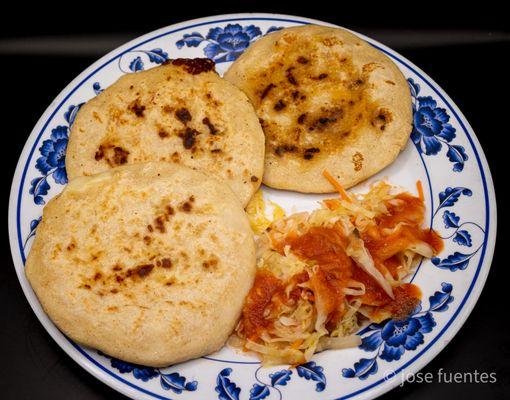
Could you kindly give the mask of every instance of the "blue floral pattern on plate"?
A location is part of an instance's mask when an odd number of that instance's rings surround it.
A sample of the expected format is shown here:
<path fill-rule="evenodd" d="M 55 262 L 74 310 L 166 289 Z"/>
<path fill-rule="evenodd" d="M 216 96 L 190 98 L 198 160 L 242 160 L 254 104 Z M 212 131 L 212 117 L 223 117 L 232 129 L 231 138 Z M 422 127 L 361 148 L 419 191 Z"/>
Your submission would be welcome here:
<path fill-rule="evenodd" d="M 99 82 L 95 82 L 94 84 L 93 82 L 93 90 L 95 94 L 96 95 L 100 94 L 104 89 L 102 89 L 100 84 Z"/>
<path fill-rule="evenodd" d="M 147 367 L 127 362 L 114 358 L 108 356 L 101 352 L 97 352 L 101 355 L 109 359 L 111 366 L 123 374 L 132 374 L 135 379 L 146 382 L 154 378 L 160 377 L 160 386 L 166 390 L 171 390 L 175 393 L 179 394 L 185 391 L 196 391 L 198 384 L 196 381 L 187 382 L 186 378 L 175 372 L 168 374 L 162 372 L 159 368 Z M 294 371 L 290 369 L 285 369 L 269 374 L 270 382 L 264 382 L 258 375 L 259 371 L 264 367 L 259 367 L 255 372 L 255 379 L 257 383 L 254 383 L 250 391 L 249 400 L 262 400 L 269 396 L 272 390 L 278 392 L 280 399 L 282 394 L 279 387 L 284 386 L 290 381 Z M 232 368 L 225 368 L 218 373 L 216 380 L 216 385 L 215 390 L 220 400 L 239 400 L 241 389 L 231 378 Z M 324 390 L 326 386 L 326 380 L 322 367 L 312 361 L 295 367 L 298 376 L 307 380 L 316 382 L 316 391 L 320 392 Z"/>
<path fill-rule="evenodd" d="M 46 201 L 42 198 L 47 195 L 50 188 L 49 177 L 53 176 L 55 183 L 62 185 L 67 183 L 67 175 L 65 167 L 65 158 L 68 140 L 68 133 L 72 124 L 81 105 L 71 105 L 64 115 L 67 125 L 59 125 L 52 129 L 50 138 L 44 141 L 39 149 L 41 156 L 37 159 L 35 167 L 42 175 L 32 180 L 29 192 L 33 197 L 35 205 L 44 205 Z"/>
<path fill-rule="evenodd" d="M 457 145 L 451 143 L 456 136 L 456 129 L 449 123 L 450 117 L 446 110 L 437 106 L 437 102 L 430 96 L 417 96 L 420 92 L 420 85 L 415 82 L 411 77 L 408 80 L 411 92 L 413 104 L 413 129 L 411 134 L 411 138 L 419 151 L 427 155 L 437 155 L 444 145 L 448 147 L 447 154 L 449 161 L 453 163 L 453 171 L 458 172 L 463 171 L 465 162 L 469 159 L 463 146 Z"/>
<path fill-rule="evenodd" d="M 100 352 L 98 354 L 110 359 L 111 366 L 123 374 L 131 374 L 138 380 L 145 382 L 147 382 L 152 379 L 159 377 L 161 387 L 165 390 L 170 390 L 176 394 L 180 394 L 185 391 L 195 391 L 198 385 L 197 381 L 189 381 L 183 376 L 176 372 L 168 373 L 163 373 L 160 368 L 147 367 L 130 363 L 114 358 L 108 356 Z"/>
<path fill-rule="evenodd" d="M 262 36 L 262 32 L 260 28 L 254 25 L 242 26 L 239 24 L 228 24 L 223 28 L 219 27 L 211 28 L 205 37 L 200 32 L 193 32 L 190 34 L 184 34 L 182 38 L 176 42 L 177 49 L 185 47 L 197 47 L 204 42 L 208 43 L 203 50 L 205 56 L 213 60 L 217 63 L 230 62 L 235 60 L 244 52 L 251 42 Z M 277 27 L 270 27 L 266 32 L 266 34 L 276 31 L 283 28 Z"/>
<path fill-rule="evenodd" d="M 378 371 L 378 359 L 390 362 L 399 360 L 406 351 L 414 351 L 424 343 L 424 335 L 431 332 L 436 325 L 432 312 L 443 312 L 449 309 L 449 304 L 455 299 L 451 294 L 453 288 L 451 284 L 447 283 L 442 283 L 441 291 L 436 291 L 433 295 L 429 297 L 429 308 L 423 311 L 421 305 L 416 308 L 410 316 L 402 320 L 389 320 L 380 324 L 371 324 L 364 333 L 369 333 L 362 337 L 362 344 L 358 347 L 366 352 L 372 353 L 372 357 L 368 358 L 362 358 L 354 364 L 353 368 L 344 368 L 341 375 L 345 378 L 356 378 L 364 380 Z"/>
<path fill-rule="evenodd" d="M 215 390 L 218 394 L 218 400 L 239 400 L 239 395 L 241 390 L 235 383 L 231 381 L 229 376 L 232 372 L 232 368 L 226 368 L 221 370 L 217 377 Z"/>
<path fill-rule="evenodd" d="M 290 382 L 294 372 L 292 369 L 283 369 L 269 374 L 269 382 L 265 382 L 259 377 L 259 373 L 263 367 L 258 367 L 254 374 L 256 382 L 249 391 L 249 400 L 262 400 L 269 396 L 274 391 L 281 400 L 282 397 L 281 386 L 286 386 Z M 224 368 L 217 376 L 215 389 L 218 394 L 218 399 L 223 400 L 239 400 L 241 389 L 236 383 L 232 381 L 230 375 L 232 372 L 232 368 Z M 296 366 L 295 370 L 298 376 L 306 380 L 316 382 L 315 388 L 316 392 L 322 392 L 326 387 L 326 378 L 323 372 L 323 367 L 319 366 L 313 361 Z"/>
<path fill-rule="evenodd" d="M 122 72 L 127 73 L 137 72 L 145 70 L 145 65 L 144 61 L 141 57 L 145 58 L 145 62 L 148 62 L 153 64 L 160 65 L 168 60 L 168 53 L 164 51 L 160 48 L 156 48 L 149 50 L 141 50 L 143 49 L 132 50 L 119 58 L 118 63 L 119 68 Z M 139 54 L 129 62 L 127 71 L 123 65 L 124 56 L 128 56 L 132 54 Z M 99 83 L 95 82 L 98 86 L 99 88 Z"/>
<path fill-rule="evenodd" d="M 35 219 L 31 220 L 30 225 L 30 230 L 26 238 L 25 239 L 23 246 L 24 249 L 31 238 L 35 236 L 37 228 L 42 219 L 42 216 Z"/>
<path fill-rule="evenodd" d="M 259 367 L 255 373 L 255 378 L 258 383 L 254 384 L 250 391 L 250 395 L 249 400 L 260 400 L 264 399 L 270 395 L 271 390 L 275 390 L 279 394 L 279 398 L 281 398 L 282 394 L 278 386 L 286 386 L 290 380 L 293 373 L 293 371 L 289 369 L 284 369 L 273 373 L 269 375 L 270 381 L 269 383 L 266 383 L 258 377 L 258 373 L 262 367 Z"/>
<path fill-rule="evenodd" d="M 444 228 L 448 230 L 448 235 L 442 237 L 443 240 L 452 239 L 453 242 L 460 246 L 470 248 L 473 244 L 472 234 L 465 227 L 470 226 L 485 234 L 485 230 L 480 225 L 474 222 L 468 221 L 461 223 L 461 217 L 454 212 L 449 210 L 444 210 L 442 218 Z M 439 268 L 449 270 L 453 272 L 460 270 L 465 270 L 468 266 L 470 261 L 477 253 L 481 248 L 482 244 L 473 251 L 469 252 L 456 252 L 442 259 L 438 257 L 431 258 L 432 263 Z M 467 197 L 471 197 L 473 193 L 469 188 L 461 187 L 447 187 L 445 190 L 439 193 L 439 205 L 434 214 L 435 217 L 442 208 L 451 208 L 462 196 Z"/>

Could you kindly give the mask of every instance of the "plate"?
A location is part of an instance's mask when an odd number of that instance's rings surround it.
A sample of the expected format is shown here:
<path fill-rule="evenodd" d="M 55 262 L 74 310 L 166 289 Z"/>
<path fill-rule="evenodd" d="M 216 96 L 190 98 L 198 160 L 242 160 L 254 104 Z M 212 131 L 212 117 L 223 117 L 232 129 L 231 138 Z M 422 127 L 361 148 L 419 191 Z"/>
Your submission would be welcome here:
<path fill-rule="evenodd" d="M 65 88 L 47 109 L 31 133 L 21 155 L 12 184 L 9 208 L 9 234 L 14 265 L 23 290 L 36 315 L 54 340 L 79 364 L 94 376 L 125 395 L 139 399 L 250 399 L 363 399 L 374 398 L 391 389 L 422 368 L 443 349 L 461 327 L 478 299 L 491 265 L 496 235 L 496 205 L 493 184 L 485 157 L 475 134 L 458 108 L 432 79 L 406 59 L 378 42 L 357 34 L 394 60 L 409 81 L 414 107 L 414 128 L 408 144 L 395 163 L 369 180 L 387 179 L 413 192 L 417 178 L 423 182 L 427 208 L 427 222 L 444 238 L 445 248 L 435 259 L 424 261 L 410 279 L 421 287 L 423 294 L 421 308 L 404 321 L 373 324 L 359 331 L 363 343 L 358 348 L 326 351 L 316 355 L 311 362 L 290 369 L 286 366 L 262 367 L 254 357 L 226 348 L 209 356 L 165 368 L 149 368 L 110 358 L 92 349 L 83 347 L 66 338 L 46 316 L 24 275 L 24 263 L 40 221 L 44 204 L 62 190 L 67 181 L 64 161 L 69 129 L 81 105 L 124 75 L 157 66 L 169 58 L 206 56 L 216 61 L 218 73 L 223 73 L 251 42 L 274 30 L 304 24 L 332 24 L 300 17 L 270 14 L 231 14 L 194 20 L 170 26 L 145 35 L 113 51 L 89 67 Z M 263 188 L 267 197 L 281 205 L 288 211 L 313 210 L 324 196 L 300 194 Z M 367 183 L 353 189 L 363 190 Z"/>

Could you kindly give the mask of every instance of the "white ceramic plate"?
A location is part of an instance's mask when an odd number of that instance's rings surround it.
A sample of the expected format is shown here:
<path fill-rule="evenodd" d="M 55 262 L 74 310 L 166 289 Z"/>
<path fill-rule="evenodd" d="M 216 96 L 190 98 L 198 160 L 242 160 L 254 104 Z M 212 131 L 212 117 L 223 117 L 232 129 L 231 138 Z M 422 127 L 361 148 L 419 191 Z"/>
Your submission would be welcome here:
<path fill-rule="evenodd" d="M 375 398 L 400 383 L 402 378 L 418 371 L 443 349 L 460 328 L 478 299 L 490 268 L 496 236 L 496 205 L 493 185 L 487 163 L 474 132 L 453 102 L 425 73 L 397 53 L 368 38 L 361 36 L 392 59 L 408 79 L 412 91 L 414 108 L 414 130 L 407 146 L 395 163 L 369 181 L 385 178 L 412 191 L 418 178 L 423 182 L 428 212 L 428 223 L 445 238 L 445 248 L 438 258 L 423 262 L 412 279 L 423 291 L 422 309 L 403 321 L 372 325 L 359 332 L 364 341 L 359 348 L 323 352 L 315 356 L 313 361 L 289 370 L 285 366 L 262 368 L 256 359 L 226 348 L 210 356 L 162 369 L 147 368 L 108 358 L 93 349 L 81 347 L 64 336 L 46 316 L 24 275 L 24 263 L 34 237 L 44 204 L 61 191 L 67 180 L 64 163 L 68 132 L 80 105 L 117 80 L 121 75 L 156 66 L 168 58 L 209 56 L 215 60 L 220 74 L 252 42 L 274 29 L 312 23 L 328 25 L 322 22 L 299 17 L 268 14 L 235 14 L 198 19 L 163 28 L 136 39 L 110 53 L 92 65 L 67 86 L 46 110 L 29 137 L 20 158 L 12 184 L 9 211 L 9 230 L 12 254 L 17 274 L 25 294 L 38 318 L 57 343 L 80 365 L 100 380 L 128 396 L 139 399 L 320 399 Z M 317 207 L 319 196 L 264 189 L 267 196 L 287 209 L 309 210 Z"/>

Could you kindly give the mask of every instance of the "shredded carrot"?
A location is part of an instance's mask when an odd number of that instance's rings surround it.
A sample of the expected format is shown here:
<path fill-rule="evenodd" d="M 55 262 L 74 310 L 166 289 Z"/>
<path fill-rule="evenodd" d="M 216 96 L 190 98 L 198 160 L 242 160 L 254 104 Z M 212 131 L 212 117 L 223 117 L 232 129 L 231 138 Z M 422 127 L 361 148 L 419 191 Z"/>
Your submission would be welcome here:
<path fill-rule="evenodd" d="M 304 341 L 303 339 L 299 339 L 295 341 L 291 344 L 290 348 L 291 347 L 293 349 L 298 349 L 299 347 Z"/>
<path fill-rule="evenodd" d="M 345 190 L 339 182 L 326 170 L 323 171 L 323 176 L 335 187 L 339 194 L 342 200 L 349 202 L 351 202 L 351 199 Z"/>
<path fill-rule="evenodd" d="M 420 200 L 424 201 L 424 196 L 422 184 L 420 180 L 417 180 L 416 183 L 417 190 L 418 192 L 418 196 Z"/>
<path fill-rule="evenodd" d="M 326 207 L 331 210 L 334 210 L 338 208 L 340 204 L 340 203 L 338 199 L 325 199 L 323 202 Z"/>

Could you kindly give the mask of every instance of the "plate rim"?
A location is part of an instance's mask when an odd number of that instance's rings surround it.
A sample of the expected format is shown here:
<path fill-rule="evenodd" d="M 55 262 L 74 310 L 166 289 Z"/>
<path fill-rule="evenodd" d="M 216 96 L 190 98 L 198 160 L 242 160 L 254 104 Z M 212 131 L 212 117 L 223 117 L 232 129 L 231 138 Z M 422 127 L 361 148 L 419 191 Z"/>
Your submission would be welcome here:
<path fill-rule="evenodd" d="M 327 22 L 294 15 L 266 13 L 234 13 L 216 15 L 184 21 L 166 26 L 137 37 L 110 51 L 82 71 L 56 96 L 38 120 L 28 137 L 18 160 L 11 185 L 9 204 L 9 237 L 11 252 L 18 280 L 26 298 L 35 314 L 45 329 L 57 344 L 79 365 L 95 377 L 115 390 L 131 398 L 168 399 L 134 384 L 113 373 L 86 354 L 80 347 L 65 336 L 49 319 L 35 297 L 34 293 L 23 274 L 24 258 L 23 254 L 18 252 L 18 245 L 20 238 L 17 223 L 17 214 L 21 203 L 22 181 L 28 165 L 27 160 L 32 158 L 37 143 L 56 112 L 81 85 L 84 81 L 104 67 L 133 48 L 160 37 L 183 30 L 213 23 L 220 23 L 244 20 L 269 20 L 299 23 L 312 23 L 331 26 L 339 26 Z M 457 106 L 438 84 L 423 71 L 406 58 L 383 44 L 358 32 L 352 31 L 357 35 L 375 45 L 388 56 L 395 58 L 425 81 L 453 113 L 463 129 L 475 155 L 482 179 L 486 209 L 486 221 L 487 231 L 480 258 L 475 274 L 464 298 L 454 314 L 439 333 L 419 352 L 399 368 L 399 372 L 404 371 L 414 374 L 423 368 L 439 354 L 459 331 L 471 313 L 482 291 L 492 264 L 497 232 L 497 208 L 495 190 L 489 166 L 482 147 L 470 124 Z M 336 400 L 357 397 L 361 399 L 377 397 L 394 388 L 399 382 L 395 373 Z M 435 344 L 441 338 L 443 345 Z"/>

